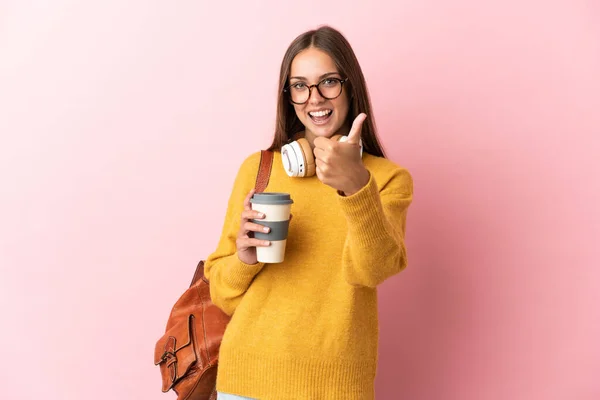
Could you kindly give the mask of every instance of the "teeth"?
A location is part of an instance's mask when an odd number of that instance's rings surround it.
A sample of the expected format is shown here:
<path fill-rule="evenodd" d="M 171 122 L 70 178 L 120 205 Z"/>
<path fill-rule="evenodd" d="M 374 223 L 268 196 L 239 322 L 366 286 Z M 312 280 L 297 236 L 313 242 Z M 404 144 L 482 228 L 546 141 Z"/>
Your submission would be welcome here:
<path fill-rule="evenodd" d="M 311 116 L 318 117 L 322 117 L 330 114 L 331 112 L 331 110 L 324 110 L 322 111 L 311 112 L 309 113 Z"/>

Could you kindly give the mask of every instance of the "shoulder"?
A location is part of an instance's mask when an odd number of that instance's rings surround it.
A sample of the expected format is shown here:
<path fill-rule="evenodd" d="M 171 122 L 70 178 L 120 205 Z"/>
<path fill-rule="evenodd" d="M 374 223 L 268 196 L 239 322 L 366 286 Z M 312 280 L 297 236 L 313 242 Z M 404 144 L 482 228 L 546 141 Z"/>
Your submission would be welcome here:
<path fill-rule="evenodd" d="M 245 169 L 249 168 L 256 167 L 258 166 L 261 158 L 261 151 L 256 151 L 252 153 L 247 155 L 246 156 L 242 161 L 240 167 L 240 169 Z"/>
<path fill-rule="evenodd" d="M 241 185 L 245 187 L 253 187 L 256 179 L 262 156 L 262 152 L 260 150 L 249 154 L 245 156 L 239 164 L 236 179 L 236 185 Z"/>
<path fill-rule="evenodd" d="M 413 179 L 411 174 L 407 168 L 386 158 L 365 154 L 363 160 L 365 166 L 373 175 L 378 185 L 380 191 L 385 190 L 391 192 L 407 194 L 412 194 L 413 190 Z"/>
<path fill-rule="evenodd" d="M 260 163 L 261 155 L 261 151 L 256 151 L 249 154 L 244 157 L 239 165 L 238 170 L 238 177 L 246 176 L 255 175 Z"/>
<path fill-rule="evenodd" d="M 238 169 L 232 186 L 232 192 L 230 198 L 230 202 L 232 201 L 236 204 L 241 204 L 242 200 L 255 185 L 258 169 L 260 162 L 261 152 L 258 151 L 245 156 L 238 165 Z"/>

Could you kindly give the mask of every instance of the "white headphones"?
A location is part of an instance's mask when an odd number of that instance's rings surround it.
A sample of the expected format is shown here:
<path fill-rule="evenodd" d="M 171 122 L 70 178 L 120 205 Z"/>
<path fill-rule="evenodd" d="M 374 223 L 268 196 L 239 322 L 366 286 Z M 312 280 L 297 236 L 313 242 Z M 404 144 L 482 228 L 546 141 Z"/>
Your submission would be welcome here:
<path fill-rule="evenodd" d="M 304 138 L 299 138 L 299 139 L 283 146 L 281 150 L 282 160 L 283 167 L 289 177 L 309 177 L 315 175 L 316 171 L 316 168 L 314 156 L 308 141 Z M 343 142 L 347 141 L 348 137 L 340 135 L 335 135 L 330 139 Z M 361 158 L 363 153 L 362 140 L 360 143 L 360 150 Z"/>

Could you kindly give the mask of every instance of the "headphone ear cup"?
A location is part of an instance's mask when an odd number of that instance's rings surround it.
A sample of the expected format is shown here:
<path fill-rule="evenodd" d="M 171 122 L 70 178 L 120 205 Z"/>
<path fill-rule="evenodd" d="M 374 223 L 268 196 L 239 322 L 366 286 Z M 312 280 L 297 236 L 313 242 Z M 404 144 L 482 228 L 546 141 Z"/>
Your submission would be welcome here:
<path fill-rule="evenodd" d="M 314 156 L 309 143 L 305 138 L 301 138 L 297 140 L 297 142 L 301 149 L 304 160 L 305 172 L 304 177 L 309 177 L 314 176 L 316 172 L 316 168 Z"/>
<path fill-rule="evenodd" d="M 299 158 L 302 158 L 300 150 L 296 142 L 292 142 L 282 146 L 281 151 L 281 158 L 284 170 L 289 177 L 294 177 L 299 176 L 302 171 L 300 169 L 300 163 Z"/>
<path fill-rule="evenodd" d="M 315 175 L 315 160 L 308 141 L 304 138 L 299 138 L 299 139 L 283 146 L 281 150 L 283 167 L 289 177 L 307 177 Z"/>

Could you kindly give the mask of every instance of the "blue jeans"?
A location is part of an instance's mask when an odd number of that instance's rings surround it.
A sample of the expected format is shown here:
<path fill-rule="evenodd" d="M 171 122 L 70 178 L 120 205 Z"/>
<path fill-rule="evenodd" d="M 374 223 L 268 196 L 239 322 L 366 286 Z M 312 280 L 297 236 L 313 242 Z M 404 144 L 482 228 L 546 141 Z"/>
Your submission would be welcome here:
<path fill-rule="evenodd" d="M 219 392 L 217 394 L 217 400 L 258 400 L 252 398 L 230 394 Z"/>

